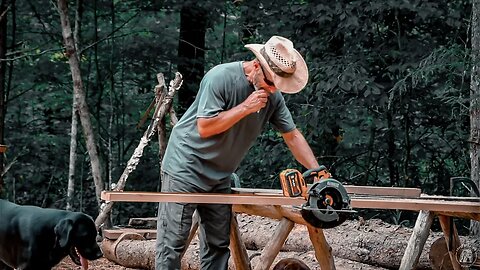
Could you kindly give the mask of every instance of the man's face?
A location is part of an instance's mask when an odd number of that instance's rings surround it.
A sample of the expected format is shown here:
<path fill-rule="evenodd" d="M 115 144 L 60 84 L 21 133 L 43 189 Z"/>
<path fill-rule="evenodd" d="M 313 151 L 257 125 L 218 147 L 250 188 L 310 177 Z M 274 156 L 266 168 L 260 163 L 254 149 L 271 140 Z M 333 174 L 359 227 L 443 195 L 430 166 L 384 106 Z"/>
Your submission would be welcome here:
<path fill-rule="evenodd" d="M 256 69 L 256 73 L 254 85 L 256 89 L 263 89 L 269 92 L 270 93 L 274 93 L 277 89 L 272 81 L 271 81 L 266 77 L 266 73 L 262 67 L 259 62 L 257 62 Z"/>

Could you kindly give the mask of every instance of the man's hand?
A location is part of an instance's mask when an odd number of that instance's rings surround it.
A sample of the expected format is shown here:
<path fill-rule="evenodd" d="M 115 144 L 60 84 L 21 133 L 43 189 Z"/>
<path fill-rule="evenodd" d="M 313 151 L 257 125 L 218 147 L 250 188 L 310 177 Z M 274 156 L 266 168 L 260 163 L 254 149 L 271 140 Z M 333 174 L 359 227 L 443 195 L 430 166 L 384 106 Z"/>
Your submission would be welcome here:
<path fill-rule="evenodd" d="M 265 107 L 268 99 L 268 91 L 261 89 L 255 91 L 243 102 L 235 107 L 231 109 L 226 111 L 220 112 L 217 116 L 209 118 L 197 118 L 197 128 L 199 133 L 202 138 L 207 138 L 211 136 L 219 134 L 227 130 L 239 121 L 250 114 L 257 112 L 261 109 Z"/>
<path fill-rule="evenodd" d="M 248 97 L 242 104 L 248 113 L 252 113 L 257 112 L 261 109 L 265 107 L 268 100 L 268 96 L 269 94 L 266 90 L 260 89 L 251 93 Z"/>
<path fill-rule="evenodd" d="M 199 133 L 202 138 L 207 138 L 214 135 L 219 134 L 229 129 L 236 123 L 242 119 L 250 114 L 258 112 L 265 107 L 268 100 L 269 92 L 263 89 L 260 89 L 253 92 L 248 96 L 246 100 L 237 106 L 229 110 L 221 112 L 217 116 L 209 118 L 197 118 L 197 126 Z"/>

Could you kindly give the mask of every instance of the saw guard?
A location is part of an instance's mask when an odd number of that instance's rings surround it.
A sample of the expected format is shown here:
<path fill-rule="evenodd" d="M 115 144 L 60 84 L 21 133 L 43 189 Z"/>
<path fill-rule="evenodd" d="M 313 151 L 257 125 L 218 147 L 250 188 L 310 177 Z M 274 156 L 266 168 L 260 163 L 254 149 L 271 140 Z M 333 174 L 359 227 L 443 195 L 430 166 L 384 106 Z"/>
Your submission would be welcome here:
<path fill-rule="evenodd" d="M 318 228 L 333 228 L 343 223 L 353 211 L 350 206 L 350 198 L 344 186 L 338 181 L 334 179 L 328 178 L 315 183 L 309 188 L 307 202 L 302 207 L 301 213 L 303 218 L 311 225 Z"/>

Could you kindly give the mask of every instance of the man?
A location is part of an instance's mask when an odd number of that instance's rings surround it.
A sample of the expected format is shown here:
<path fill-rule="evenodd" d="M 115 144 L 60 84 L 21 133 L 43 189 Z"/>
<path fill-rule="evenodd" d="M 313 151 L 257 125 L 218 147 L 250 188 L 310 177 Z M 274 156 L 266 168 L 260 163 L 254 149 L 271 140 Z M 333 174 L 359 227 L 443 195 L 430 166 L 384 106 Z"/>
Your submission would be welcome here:
<path fill-rule="evenodd" d="M 162 164 L 162 192 L 198 192 L 231 193 L 230 176 L 237 168 L 251 146 L 268 121 L 280 132 L 296 160 L 308 169 L 319 167 L 311 149 L 301 133 L 296 128 L 291 115 L 280 92 L 293 93 L 301 91 L 308 81 L 308 70 L 304 60 L 291 41 L 283 37 L 273 36 L 264 44 L 249 44 L 245 46 L 255 54 L 256 58 L 252 61 L 221 64 L 208 71 L 202 80 L 196 99 L 173 129 L 170 138 Z M 185 248 L 185 243 L 191 227 L 193 211 L 197 210 L 199 215 L 201 269 L 218 270 L 228 269 L 231 205 L 171 203 L 159 203 L 157 233 L 156 270 L 171 270 L 180 269 L 180 255 Z"/>

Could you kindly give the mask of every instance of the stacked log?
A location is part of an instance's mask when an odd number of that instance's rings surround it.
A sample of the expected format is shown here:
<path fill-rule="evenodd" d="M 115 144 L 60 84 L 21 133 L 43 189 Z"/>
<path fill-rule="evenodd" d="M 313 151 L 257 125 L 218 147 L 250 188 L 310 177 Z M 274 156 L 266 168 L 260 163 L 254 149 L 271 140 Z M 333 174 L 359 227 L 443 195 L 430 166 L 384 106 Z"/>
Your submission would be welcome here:
<path fill-rule="evenodd" d="M 360 222 L 356 220 L 350 220 L 335 228 L 324 230 L 324 234 L 332 249 L 337 270 L 344 269 L 366 269 L 364 265 L 368 265 L 368 269 L 398 269 L 411 234 L 413 229 L 397 225 L 388 224 L 378 220 L 369 220 Z M 118 242 L 108 239 L 104 239 L 103 248 L 106 257 L 110 260 L 125 267 L 141 269 L 154 269 L 155 247 L 155 239 L 149 239 L 139 240 L 145 236 L 129 236 Z M 258 216 L 252 216 L 238 213 L 237 218 L 241 237 L 247 249 L 252 266 L 255 266 L 263 249 L 267 244 L 280 221 Z M 308 234 L 306 226 L 296 224 L 290 233 L 274 263 L 283 258 L 292 257 L 300 259 L 309 265 L 312 270 L 319 269 Z M 198 238 L 194 238 L 184 255 L 182 265 L 182 270 L 195 270 L 200 269 L 199 250 Z M 442 236 L 442 232 L 431 232 L 428 238 L 416 269 L 432 269 L 429 258 L 430 248 L 435 241 Z M 471 246 L 480 251 L 480 243 L 468 237 L 460 237 L 465 246 Z"/>

